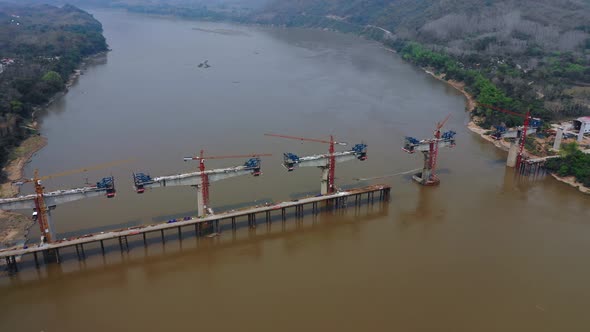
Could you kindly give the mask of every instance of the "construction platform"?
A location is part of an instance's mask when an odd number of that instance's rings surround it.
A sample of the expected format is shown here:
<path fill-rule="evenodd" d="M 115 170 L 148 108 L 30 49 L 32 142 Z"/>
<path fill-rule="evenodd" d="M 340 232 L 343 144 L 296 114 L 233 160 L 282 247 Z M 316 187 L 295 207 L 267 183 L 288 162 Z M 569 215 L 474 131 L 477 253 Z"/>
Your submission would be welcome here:
<path fill-rule="evenodd" d="M 325 203 L 326 209 L 347 208 L 349 198 L 354 198 L 354 206 L 362 204 L 364 197 L 369 204 L 375 202 L 375 193 L 379 194 L 377 200 L 389 200 L 391 186 L 385 185 L 373 185 L 366 187 L 342 191 L 328 195 L 309 197 L 279 203 L 241 209 L 207 216 L 203 218 L 189 217 L 179 220 L 171 220 L 165 223 L 146 225 L 80 236 L 56 241 L 51 243 L 34 245 L 20 248 L 9 248 L 0 250 L 0 259 L 4 259 L 9 270 L 14 272 L 18 271 L 18 263 L 24 255 L 33 255 L 37 268 L 39 264 L 39 253 L 47 260 L 61 263 L 60 249 L 75 247 L 79 258 L 85 257 L 84 248 L 85 244 L 100 242 L 101 252 L 105 254 L 105 241 L 118 239 L 121 251 L 129 250 L 128 238 L 132 236 L 142 236 L 144 245 L 147 246 L 146 233 L 161 232 L 162 241 L 165 241 L 164 230 L 177 229 L 180 238 L 182 234 L 182 227 L 194 225 L 197 236 L 203 235 L 204 228 L 212 227 L 215 232 L 219 232 L 221 222 L 230 220 L 232 228 L 236 228 L 236 222 L 238 218 L 246 217 L 249 227 L 256 225 L 256 218 L 258 214 L 264 213 L 266 222 L 270 222 L 272 218 L 272 213 L 280 211 L 282 219 L 286 221 L 288 209 L 294 209 L 294 215 L 299 218 L 304 216 L 305 207 L 311 205 L 312 213 L 317 214 L 321 211 L 320 203 Z"/>

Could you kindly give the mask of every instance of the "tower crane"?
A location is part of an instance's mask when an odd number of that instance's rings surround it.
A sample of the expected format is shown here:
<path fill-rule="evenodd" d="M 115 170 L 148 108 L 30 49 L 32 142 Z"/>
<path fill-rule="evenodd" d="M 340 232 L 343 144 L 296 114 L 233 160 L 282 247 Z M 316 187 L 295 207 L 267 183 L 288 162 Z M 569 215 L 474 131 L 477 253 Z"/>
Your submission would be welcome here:
<path fill-rule="evenodd" d="M 335 152 L 335 145 L 348 145 L 344 142 L 336 142 L 331 134 L 330 140 L 316 139 L 267 133 L 265 136 L 269 136 L 296 140 L 320 143 L 329 144 L 329 153 L 327 154 L 299 157 L 292 153 L 284 153 L 284 160 L 283 165 L 289 172 L 294 170 L 295 167 L 318 167 L 322 170 L 321 191 L 322 195 L 330 194 L 335 192 L 335 167 L 337 162 L 342 162 L 357 159 L 363 161 L 367 159 L 367 145 L 363 143 L 357 144 L 349 151 Z"/>
<path fill-rule="evenodd" d="M 496 106 L 485 104 L 479 104 L 479 106 L 519 117 L 524 119 L 522 130 L 518 127 L 516 131 L 508 131 L 503 128 L 496 128 L 498 129 L 492 136 L 497 139 L 512 137 L 517 138 L 518 142 L 518 147 L 514 142 L 510 148 L 506 166 L 518 168 L 520 165 L 524 156 L 524 148 L 527 134 L 536 132 L 536 128 L 541 127 L 541 119 L 532 117 L 530 111 L 527 111 L 526 114 L 519 113 L 501 108 Z"/>
<path fill-rule="evenodd" d="M 184 157 L 183 161 L 199 161 L 199 172 L 194 172 L 175 175 L 155 177 L 153 179 L 149 174 L 143 173 L 133 173 L 134 186 L 137 193 L 140 194 L 144 193 L 146 188 L 152 188 L 172 186 L 193 186 L 197 188 L 197 197 L 198 217 L 203 217 L 212 212 L 209 203 L 209 186 L 211 182 L 222 180 L 233 177 L 250 174 L 257 176 L 261 175 L 261 157 L 271 156 L 273 154 L 258 154 L 240 155 L 218 156 L 204 156 L 204 150 L 201 150 L 199 156 Z M 250 158 L 242 165 L 233 167 L 218 169 L 206 170 L 205 165 L 205 160 L 224 159 L 231 159 L 233 158 Z"/>
<path fill-rule="evenodd" d="M 82 199 L 104 195 L 108 198 L 114 198 L 116 193 L 114 176 L 104 177 L 94 185 L 78 188 L 50 192 L 46 192 L 44 187 L 42 181 L 54 178 L 88 171 L 101 169 L 112 166 L 131 161 L 132 160 L 124 160 L 97 165 L 90 167 L 77 169 L 55 174 L 44 176 L 39 176 L 37 168 L 34 172 L 34 177 L 17 181 L 13 184 L 20 185 L 28 183 L 33 183 L 35 191 L 34 194 L 12 198 L 0 199 L 0 209 L 7 210 L 22 209 L 26 209 L 30 208 L 34 209 L 33 217 L 35 218 L 39 225 L 41 233 L 41 243 L 50 243 L 55 241 L 55 231 L 51 217 L 51 212 L 57 205 Z"/>
<path fill-rule="evenodd" d="M 434 137 L 430 139 L 419 140 L 409 136 L 405 138 L 405 143 L 402 149 L 403 150 L 411 154 L 417 151 L 423 152 L 424 158 L 424 165 L 421 173 L 415 174 L 413 177 L 414 180 L 423 185 L 436 185 L 441 182 L 436 174 L 438 152 L 440 147 L 447 147 L 451 148 L 455 146 L 455 138 L 456 132 L 452 131 L 453 130 L 441 133 L 441 129 L 450 117 L 450 113 L 443 121 L 438 123 L 434 132 Z"/>

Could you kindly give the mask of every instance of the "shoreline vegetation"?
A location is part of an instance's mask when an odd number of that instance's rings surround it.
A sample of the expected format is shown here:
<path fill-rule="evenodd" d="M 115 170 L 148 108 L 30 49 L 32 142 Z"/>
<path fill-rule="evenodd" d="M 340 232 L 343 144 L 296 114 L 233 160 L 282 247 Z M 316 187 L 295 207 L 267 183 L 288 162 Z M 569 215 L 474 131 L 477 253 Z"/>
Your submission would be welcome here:
<path fill-rule="evenodd" d="M 108 50 L 105 39 L 102 35 L 102 25 L 89 14 L 68 4 L 60 8 L 48 5 L 24 5 L 0 4 L 0 19 L 9 15 L 11 19 L 0 23 L 0 45 L 4 45 L 0 54 L 0 59 L 9 60 L 9 65 L 5 65 L 0 79 L 0 102 L 0 125 L 0 147 L 3 152 L 0 162 L 0 198 L 16 197 L 20 192 L 20 187 L 12 183 L 23 179 L 24 169 L 34 155 L 47 145 L 47 139 L 39 134 L 38 116 L 56 100 L 62 97 L 77 80 L 89 62 L 105 55 Z M 0 210 L 0 248 L 25 245 L 30 228 L 36 224 L 28 215 Z"/>
<path fill-rule="evenodd" d="M 5 177 L 0 183 L 0 198 L 9 198 L 18 196 L 20 193 L 20 186 L 12 184 L 24 178 L 24 169 L 31 160 L 33 156 L 47 145 L 48 141 L 46 137 L 37 134 L 27 138 L 17 147 L 13 149 L 12 157 L 8 164 L 1 169 Z M 34 226 L 35 222 L 27 215 L 10 211 L 0 210 L 0 249 L 15 246 L 24 245 L 27 241 L 30 228 Z M 70 87 L 74 85 L 82 74 L 84 69 L 94 61 L 106 56 L 108 50 L 85 58 L 79 67 L 72 72 L 65 85 L 65 89 L 61 92 L 57 92 L 45 105 L 37 106 L 33 112 L 30 127 L 38 131 L 40 126 L 36 118 L 37 113 L 45 111 L 50 107 L 52 103 L 66 95 Z"/>
<path fill-rule="evenodd" d="M 465 85 L 464 83 L 452 80 L 446 80 L 444 74 L 436 74 L 426 68 L 422 68 L 424 72 L 430 75 L 436 79 L 446 83 L 463 94 L 466 99 L 466 111 L 470 113 L 471 120 L 467 125 L 468 129 L 477 134 L 485 140 L 491 143 L 498 148 L 504 151 L 509 151 L 510 143 L 503 140 L 495 140 L 488 135 L 486 135 L 487 130 L 476 124 L 475 120 L 476 118 L 472 113 L 475 109 L 477 104 L 475 97 L 465 90 Z M 578 182 L 574 176 L 567 176 L 563 177 L 558 175 L 553 172 L 548 172 L 552 177 L 558 181 L 566 184 L 578 189 L 582 193 L 590 195 L 590 187 L 586 187 L 582 183 Z M 525 149 L 526 153 L 531 156 L 535 155 Z"/>
<path fill-rule="evenodd" d="M 15 150 L 15 157 L 3 170 L 7 176 L 5 181 L 0 186 L 0 198 L 16 197 L 20 192 L 20 187 L 13 185 L 12 181 L 17 181 L 23 178 L 25 166 L 29 163 L 33 155 L 47 145 L 47 138 L 37 135 L 28 138 L 19 145 Z M 35 223 L 29 216 L 18 213 L 0 210 L 0 248 L 21 245 L 26 242 L 29 230 Z"/>

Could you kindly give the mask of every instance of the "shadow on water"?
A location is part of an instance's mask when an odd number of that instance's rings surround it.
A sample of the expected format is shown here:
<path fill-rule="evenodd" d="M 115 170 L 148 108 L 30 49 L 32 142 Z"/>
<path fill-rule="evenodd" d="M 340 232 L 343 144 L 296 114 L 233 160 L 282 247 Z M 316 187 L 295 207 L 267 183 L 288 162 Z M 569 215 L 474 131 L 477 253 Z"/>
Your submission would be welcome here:
<path fill-rule="evenodd" d="M 544 171 L 537 174 L 531 175 L 524 175 L 520 174 L 516 169 L 507 167 L 506 166 L 505 170 L 502 184 L 501 185 L 500 193 L 506 194 L 507 193 L 520 193 L 521 197 L 525 197 L 527 193 L 542 183 L 546 178 L 548 173 Z"/>
<path fill-rule="evenodd" d="M 73 280 L 85 280 L 90 276 L 94 277 L 107 275 L 111 279 L 113 272 L 125 279 L 129 268 L 134 267 L 142 267 L 150 271 L 149 275 L 153 277 L 153 272 L 168 273 L 188 268 L 183 260 L 190 258 L 196 259 L 201 256 L 212 256 L 211 249 L 220 252 L 226 249 L 240 250 L 240 256 L 258 260 L 263 254 L 265 241 L 278 239 L 290 241 L 304 235 L 320 234 L 325 239 L 329 239 L 333 233 L 352 227 L 356 232 L 361 225 L 377 220 L 382 220 L 389 212 L 387 201 L 378 201 L 374 205 L 365 202 L 359 206 L 328 211 L 312 216 L 307 220 L 291 217 L 282 222 L 260 222 L 257 228 L 248 228 L 245 222 L 237 229 L 231 229 L 231 225 L 225 225 L 220 229 L 220 233 L 210 233 L 210 235 L 198 236 L 194 230 L 186 230 L 178 234 L 170 230 L 162 242 L 159 235 L 148 235 L 146 248 L 140 235 L 130 238 L 128 248 L 120 247 L 118 240 L 105 240 L 105 255 L 103 255 L 100 247 L 95 244 L 86 245 L 83 254 L 79 253 L 72 247 L 59 250 L 64 263 L 44 265 L 43 262 L 37 270 L 32 255 L 27 255 L 19 265 L 20 272 L 13 274 L 3 273 L 0 277 L 9 276 L 10 282 L 0 287 L 25 286 L 44 287 L 44 283 L 66 275 Z M 161 252 L 156 254 L 148 252 L 149 245 L 160 243 Z M 297 246 L 286 243 L 288 251 L 297 251 L 305 247 L 296 241 Z M 36 271 L 36 277 L 24 279 L 22 273 Z M 144 254 L 137 257 L 130 257 L 131 253 L 138 254 L 143 247 Z M 117 257 L 120 252 L 121 261 L 107 263 Z M 192 245 L 183 248 L 183 242 L 191 241 Z M 75 267 L 75 260 L 78 255 L 78 268 Z M 94 261 L 87 262 L 87 258 Z M 286 227 L 288 222 L 291 227 Z"/>
<path fill-rule="evenodd" d="M 414 181 L 413 180 L 413 175 L 422 173 L 420 169 L 413 174 L 412 173 L 408 174 L 404 174 L 400 177 L 403 179 L 408 182 Z M 440 168 L 436 170 L 436 174 L 439 175 L 445 175 L 452 174 L 453 172 L 451 169 L 447 168 Z"/>
<path fill-rule="evenodd" d="M 499 158 L 497 159 L 490 159 L 486 161 L 488 161 L 488 165 L 493 166 L 505 166 L 506 164 L 506 158 Z"/>
<path fill-rule="evenodd" d="M 428 225 L 434 223 L 442 222 L 447 212 L 447 208 L 438 201 L 437 202 L 435 192 L 438 187 L 423 186 L 419 186 L 419 190 L 417 200 L 415 207 L 409 211 L 406 210 L 399 213 L 398 217 L 400 228 L 405 229 L 417 223 L 427 226 Z"/>

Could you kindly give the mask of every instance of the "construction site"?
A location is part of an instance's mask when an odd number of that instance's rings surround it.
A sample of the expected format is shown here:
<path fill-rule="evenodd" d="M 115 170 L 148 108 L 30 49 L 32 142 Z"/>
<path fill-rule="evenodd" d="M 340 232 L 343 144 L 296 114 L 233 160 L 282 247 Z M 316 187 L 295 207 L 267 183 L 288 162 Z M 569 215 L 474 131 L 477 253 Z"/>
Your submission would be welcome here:
<path fill-rule="evenodd" d="M 272 154 L 260 154 L 209 156 L 202 149 L 198 156 L 183 157 L 184 162 L 198 161 L 198 171 L 194 172 L 163 176 L 154 176 L 144 171 L 131 173 L 136 194 L 146 194 L 152 189 L 178 186 L 195 187 L 196 197 L 197 215 L 170 219 L 163 223 L 86 234 L 74 237 L 58 239 L 51 211 L 65 203 L 101 196 L 111 199 L 116 197 L 117 190 L 113 176 L 103 178 L 95 184 L 83 187 L 46 192 L 42 181 L 87 171 L 102 169 L 129 162 L 129 160 L 119 161 L 40 177 L 36 169 L 33 178 L 19 180 L 12 184 L 20 186 L 32 184 L 35 193 L 12 198 L 0 199 L 0 208 L 4 210 L 20 210 L 27 209 L 32 212 L 32 219 L 38 223 L 41 236 L 38 243 L 4 249 L 0 250 L 0 257 L 4 260 L 9 271 L 14 272 L 18 271 L 18 264 L 27 256 L 33 257 L 36 268 L 42 263 L 59 263 L 63 261 L 61 253 L 69 248 L 74 248 L 79 260 L 86 257 L 85 245 L 100 243 L 101 253 L 105 254 L 105 241 L 118 240 L 120 249 L 129 251 L 129 238 L 137 235 L 147 247 L 147 234 L 159 232 L 164 243 L 166 230 L 177 229 L 178 238 L 182 240 L 183 227 L 194 226 L 193 236 L 197 237 L 219 233 L 226 223 L 234 231 L 243 224 L 250 228 L 256 227 L 258 215 L 263 214 L 263 219 L 267 224 L 277 217 L 284 222 L 289 218 L 302 218 L 307 212 L 314 215 L 351 206 L 359 207 L 364 204 L 372 204 L 376 201 L 388 201 L 390 196 L 390 185 L 375 185 L 343 190 L 336 187 L 336 164 L 354 160 L 363 161 L 367 160 L 367 145 L 363 143 L 355 144 L 350 150 L 336 151 L 336 146 L 347 146 L 345 142 L 338 142 L 331 136 L 329 140 L 316 139 L 274 134 L 264 134 L 270 137 L 325 144 L 329 146 L 328 153 L 300 157 L 290 152 L 284 153 L 282 165 L 288 173 L 300 167 L 315 167 L 321 170 L 319 194 L 290 201 L 263 205 L 216 213 L 210 201 L 209 188 L 211 183 L 236 177 L 250 175 L 256 177 L 262 176 L 262 158 Z M 225 159 L 247 159 L 244 163 L 236 166 L 206 170 L 205 160 L 223 160 Z"/>
<path fill-rule="evenodd" d="M 42 264 L 59 263 L 63 261 L 60 251 L 75 249 L 77 259 L 86 259 L 85 245 L 100 244 L 100 254 L 105 255 L 105 242 L 115 241 L 121 251 L 129 251 L 129 241 L 142 241 L 144 246 L 148 246 L 147 235 L 159 232 L 163 244 L 166 240 L 165 231 L 176 230 L 180 239 L 189 232 L 196 237 L 216 235 L 226 226 L 234 231 L 243 225 L 249 228 L 256 227 L 257 219 L 261 214 L 264 223 L 270 223 L 277 218 L 284 222 L 291 218 L 301 218 L 307 213 L 314 215 L 354 206 L 389 200 L 391 186 L 380 184 L 341 190 L 336 184 L 336 164 L 352 161 L 366 161 L 368 157 L 368 145 L 364 143 L 353 144 L 351 148 L 337 151 L 337 147 L 346 147 L 348 143 L 336 140 L 332 135 L 327 140 L 268 133 L 268 139 L 283 139 L 328 145 L 328 153 L 302 156 L 295 152 L 284 152 L 281 164 L 287 173 L 303 167 L 318 168 L 320 172 L 318 194 L 289 201 L 240 208 L 229 211 L 216 212 L 210 198 L 210 185 L 216 182 L 242 176 L 260 177 L 262 173 L 262 159 L 273 156 L 267 153 L 259 153 L 240 155 L 207 155 L 203 149 L 198 155 L 183 157 L 184 162 L 198 162 L 198 171 L 171 175 L 153 175 L 144 170 L 132 172 L 133 191 L 141 195 L 148 195 L 151 190 L 162 190 L 167 187 L 189 187 L 195 190 L 196 215 L 168 219 L 164 222 L 85 234 L 68 238 L 57 239 L 52 211 L 62 204 L 99 196 L 111 199 L 116 197 L 115 177 L 111 176 L 102 178 L 93 185 L 76 188 L 46 192 L 42 181 L 91 170 L 104 169 L 130 161 L 124 160 L 41 177 L 36 169 L 33 178 L 25 178 L 12 184 L 20 186 L 31 184 L 35 193 L 12 198 L 0 199 L 0 209 L 5 210 L 28 210 L 32 212 L 32 219 L 38 224 L 41 236 L 38 243 L 28 243 L 23 246 L 1 249 L 0 254 L 10 272 L 18 271 L 20 262 L 26 257 L 33 258 L 36 268 Z M 544 175 L 544 161 L 556 156 L 532 157 L 524 152 L 524 138 L 536 132 L 542 123 L 528 114 L 524 115 L 488 105 L 484 106 L 523 118 L 524 126 L 510 129 L 499 126 L 490 135 L 491 139 L 510 141 L 506 166 L 517 169 L 518 174 L 529 176 Z M 410 154 L 420 152 L 423 156 L 423 164 L 420 172 L 410 174 L 413 180 L 422 186 L 435 186 L 441 183 L 437 170 L 438 156 L 441 148 L 453 148 L 456 144 L 456 132 L 452 130 L 442 131 L 449 118 L 449 114 L 444 120 L 436 124 L 432 136 L 424 139 L 406 136 L 402 150 Z M 206 169 L 206 160 L 225 160 L 238 159 L 246 160 L 241 164 L 222 168 Z M 408 173 L 401 173 L 364 179 L 373 180 Z M 563 130 L 559 129 L 555 144 L 558 148 Z M 187 232 L 189 226 L 195 230 Z"/>
<path fill-rule="evenodd" d="M 493 130 L 485 131 L 471 128 L 474 132 L 479 132 L 481 136 L 508 152 L 506 166 L 513 168 L 521 175 L 536 177 L 546 174 L 545 164 L 548 160 L 560 157 L 560 152 L 564 144 L 573 143 L 584 153 L 590 153 L 590 118 L 582 117 L 569 122 L 554 124 L 549 127 L 544 125 L 541 119 L 532 117 L 531 113 L 522 114 L 491 105 L 481 104 L 479 106 L 498 112 L 522 119 L 523 125 L 511 128 L 507 128 L 504 123 L 493 126 Z"/>

